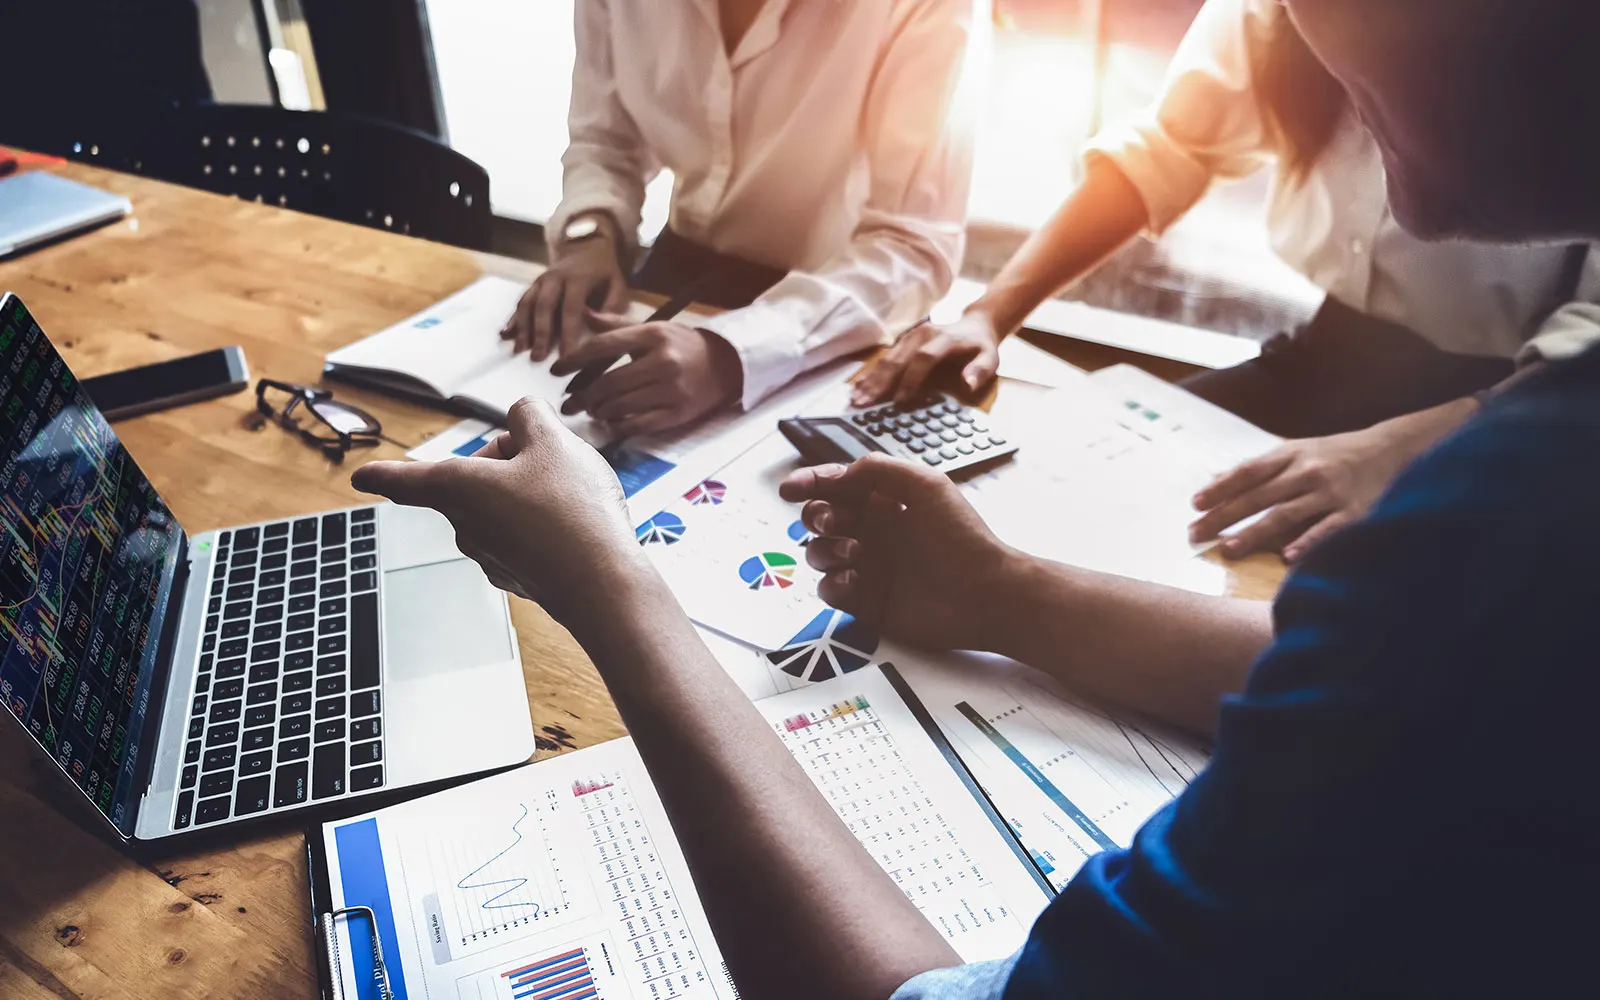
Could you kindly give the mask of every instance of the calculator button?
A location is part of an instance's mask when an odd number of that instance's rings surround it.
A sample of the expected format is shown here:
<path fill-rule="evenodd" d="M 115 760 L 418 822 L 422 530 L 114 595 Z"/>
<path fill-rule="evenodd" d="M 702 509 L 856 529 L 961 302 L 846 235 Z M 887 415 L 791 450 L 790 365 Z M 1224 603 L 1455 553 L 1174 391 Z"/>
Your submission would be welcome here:
<path fill-rule="evenodd" d="M 947 414 L 941 418 L 941 422 L 947 427 L 953 428 L 960 423 L 959 419 L 953 414 Z"/>
<path fill-rule="evenodd" d="M 919 423 L 926 422 L 933 418 L 933 414 L 926 410 L 919 410 L 911 416 L 913 420 Z"/>
<path fill-rule="evenodd" d="M 954 428 L 957 435 L 963 438 L 971 437 L 973 434 L 973 429 L 964 425 Z"/>
<path fill-rule="evenodd" d="M 992 444 L 998 446 L 1002 446 L 1006 444 L 1006 439 L 996 435 L 991 435 L 989 439 Z"/>
<path fill-rule="evenodd" d="M 959 454 L 955 448 L 948 447 L 941 449 L 939 454 L 944 458 L 948 460 L 952 460 L 957 458 Z"/>
<path fill-rule="evenodd" d="M 902 443 L 907 443 L 913 441 L 913 435 L 907 431 L 903 430 L 896 430 L 893 435 L 896 440 Z"/>
<path fill-rule="evenodd" d="M 941 440 L 948 443 L 952 443 L 957 440 L 957 436 L 955 432 L 951 430 L 945 430 L 940 433 L 939 436 Z"/>
<path fill-rule="evenodd" d="M 872 422 L 872 418 L 869 413 L 864 412 L 855 414 L 851 419 L 858 425 L 864 426 Z"/>
<path fill-rule="evenodd" d="M 961 422 L 970 424 L 975 422 L 975 418 L 971 413 L 965 412 L 956 414 L 958 420 Z"/>
<path fill-rule="evenodd" d="M 980 450 L 984 450 L 990 448 L 991 446 L 990 442 L 983 438 L 974 438 L 972 443 L 974 447 Z"/>
<path fill-rule="evenodd" d="M 868 426 L 867 431 L 870 435 L 877 436 L 881 436 L 886 431 L 882 424 L 875 423 Z"/>
<path fill-rule="evenodd" d="M 934 466 L 941 464 L 942 460 L 941 455 L 931 452 L 923 456 L 923 460 L 928 464 Z"/>
<path fill-rule="evenodd" d="M 919 454 L 927 450 L 927 446 L 923 442 L 916 440 L 912 440 L 908 446 L 908 450 L 914 454 Z"/>
<path fill-rule="evenodd" d="M 960 454 L 966 455 L 970 455 L 974 453 L 974 448 L 969 444 L 964 442 L 957 445 L 957 449 Z"/>
<path fill-rule="evenodd" d="M 981 422 L 974 422 L 971 426 L 974 431 L 980 433 L 986 433 L 990 430 L 986 425 Z"/>

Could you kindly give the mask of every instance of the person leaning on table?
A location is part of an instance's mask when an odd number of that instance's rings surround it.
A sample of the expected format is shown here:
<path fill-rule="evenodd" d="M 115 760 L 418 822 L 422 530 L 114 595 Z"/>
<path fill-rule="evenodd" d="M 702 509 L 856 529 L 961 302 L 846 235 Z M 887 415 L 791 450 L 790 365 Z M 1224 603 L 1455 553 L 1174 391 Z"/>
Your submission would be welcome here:
<path fill-rule="evenodd" d="M 563 199 L 548 227 L 554 263 L 534 282 L 504 334 L 536 361 L 558 354 L 557 375 L 627 354 L 633 360 L 570 399 L 566 409 L 614 423 L 622 436 L 682 425 L 728 403 L 753 405 L 803 372 L 847 353 L 881 343 L 920 318 L 947 292 L 960 266 L 972 140 L 954 97 L 966 50 L 972 0 L 578 0 L 573 89 Z M 692 286 L 695 300 L 731 310 L 693 326 L 677 321 L 637 327 L 618 315 L 629 299 L 623 260 L 631 256 L 646 184 L 664 166 L 676 175 L 668 224 L 635 277 L 637 287 L 669 297 Z"/>
<path fill-rule="evenodd" d="M 1425 242 L 1405 232 L 1390 210 L 1379 144 L 1276 0 L 1208 0 L 1172 60 L 1163 94 L 1142 117 L 1101 135 L 1088 146 L 1085 181 L 956 323 L 910 331 L 859 385 L 860 402 L 916 391 L 936 364 L 957 361 L 974 389 L 994 375 L 999 341 L 1019 328 L 1030 311 L 1143 229 L 1158 234 L 1182 217 L 1216 180 L 1274 170 L 1268 222 L 1272 245 L 1281 258 L 1329 294 L 1310 324 L 1267 341 L 1257 360 L 1188 378 L 1185 388 L 1272 432 L 1296 440 L 1223 476 L 1197 496 L 1193 538 L 1204 542 L 1259 510 L 1272 512 L 1223 542 L 1222 552 L 1233 557 L 1272 548 L 1294 561 L 1316 540 L 1361 515 L 1402 466 L 1476 412 L 1478 395 L 1544 360 L 1572 357 L 1600 337 L 1600 255 L 1584 240 L 1536 246 L 1498 246 L 1462 241 Z"/>
<path fill-rule="evenodd" d="M 504 434 L 476 457 L 441 464 L 371 463 L 355 475 L 358 488 L 441 510 L 495 583 L 542 603 L 583 645 L 603 677 L 662 798 L 730 973 L 745 997 L 1000 998 L 1552 997 L 1579 994 L 1593 984 L 1594 900 L 1600 897 L 1600 798 L 1588 791 L 1600 763 L 1592 716 L 1600 698 L 1600 517 L 1600 348 L 1510 386 L 1400 475 L 1367 516 L 1315 546 L 1290 573 L 1274 605 L 1204 596 L 1045 562 L 1002 546 L 946 477 L 886 456 L 796 473 L 783 487 L 817 537 L 807 548 L 826 599 L 893 637 L 928 648 L 989 648 L 1050 671 L 1078 690 L 1213 736 L 1212 763 L 1122 849 L 1092 857 L 1037 920 L 1025 945 L 1007 960 L 966 966 L 851 833 L 702 643 L 634 538 L 615 474 L 540 403 L 519 403 Z M 1573 136 L 1600 134 L 1600 88 L 1585 86 L 1600 7 L 1585 0 L 1287 0 L 1299 26 L 1374 128 L 1399 222 L 1423 237 L 1471 236 L 1506 240 L 1600 238 L 1600 194 L 1590 158 L 1570 155 Z"/>

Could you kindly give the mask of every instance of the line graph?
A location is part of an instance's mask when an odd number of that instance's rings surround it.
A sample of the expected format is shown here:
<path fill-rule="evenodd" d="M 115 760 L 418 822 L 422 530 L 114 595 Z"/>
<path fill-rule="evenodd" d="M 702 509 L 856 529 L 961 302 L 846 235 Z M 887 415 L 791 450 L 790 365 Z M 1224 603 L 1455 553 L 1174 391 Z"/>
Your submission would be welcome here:
<path fill-rule="evenodd" d="M 503 858 L 524 841 L 519 827 L 528 817 L 527 805 L 521 805 L 521 816 L 512 824 L 513 841 L 504 849 L 457 882 L 457 888 L 464 891 L 487 890 L 506 885 L 502 891 L 490 897 L 479 905 L 483 910 L 531 907 L 536 913 L 540 905 L 537 901 L 515 900 L 503 903 L 499 901 L 528 885 L 529 879 L 524 877 L 476 882 L 471 881 Z"/>

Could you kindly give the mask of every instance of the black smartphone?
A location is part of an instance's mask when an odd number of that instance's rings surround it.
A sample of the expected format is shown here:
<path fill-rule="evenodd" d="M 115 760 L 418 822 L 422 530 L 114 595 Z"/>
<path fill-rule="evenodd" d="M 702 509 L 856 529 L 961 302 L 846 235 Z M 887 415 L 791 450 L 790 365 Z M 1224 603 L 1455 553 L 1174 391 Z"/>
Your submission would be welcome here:
<path fill-rule="evenodd" d="M 172 360 L 85 379 L 80 383 L 88 396 L 109 420 L 130 417 L 232 393 L 248 388 L 249 374 L 242 348 L 232 346 Z"/>

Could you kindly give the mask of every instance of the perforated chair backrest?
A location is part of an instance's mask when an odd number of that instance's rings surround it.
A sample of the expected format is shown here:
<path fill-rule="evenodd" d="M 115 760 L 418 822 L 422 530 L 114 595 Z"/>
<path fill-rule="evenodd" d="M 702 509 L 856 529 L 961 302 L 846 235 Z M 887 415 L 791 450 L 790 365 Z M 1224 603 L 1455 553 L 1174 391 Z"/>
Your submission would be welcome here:
<path fill-rule="evenodd" d="M 129 120 L 74 123 L 53 128 L 49 134 L 33 137 L 32 148 L 77 160 L 339 220 L 479 250 L 488 250 L 491 224 L 488 173 L 470 159 L 423 134 L 380 121 L 326 112 L 299 112 L 270 107 L 231 105 L 205 105 L 154 112 Z"/>

